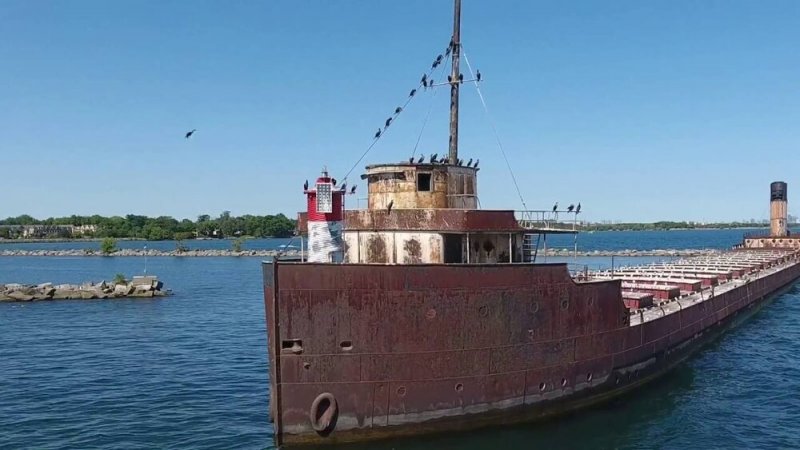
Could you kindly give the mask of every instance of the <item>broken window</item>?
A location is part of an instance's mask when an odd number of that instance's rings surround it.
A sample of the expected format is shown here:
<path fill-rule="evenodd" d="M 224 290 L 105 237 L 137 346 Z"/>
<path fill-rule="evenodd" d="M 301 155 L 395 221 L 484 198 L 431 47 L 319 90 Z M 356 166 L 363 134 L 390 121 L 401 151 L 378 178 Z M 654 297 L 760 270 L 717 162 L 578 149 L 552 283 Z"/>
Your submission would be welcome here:
<path fill-rule="evenodd" d="M 424 192 L 428 192 L 432 190 L 432 173 L 417 173 L 417 191 Z"/>

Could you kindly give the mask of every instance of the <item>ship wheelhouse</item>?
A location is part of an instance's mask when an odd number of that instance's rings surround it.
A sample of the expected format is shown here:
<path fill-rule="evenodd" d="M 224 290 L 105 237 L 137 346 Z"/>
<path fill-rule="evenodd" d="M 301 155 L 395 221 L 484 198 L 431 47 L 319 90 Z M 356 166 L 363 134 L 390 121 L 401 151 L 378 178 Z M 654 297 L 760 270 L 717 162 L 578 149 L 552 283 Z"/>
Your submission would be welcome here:
<path fill-rule="evenodd" d="M 344 209 L 344 201 L 339 202 L 342 232 L 333 238 L 341 241 L 339 247 L 344 249 L 343 263 L 370 264 L 493 264 L 534 262 L 540 245 L 546 247 L 546 235 L 557 233 L 577 234 L 576 221 L 562 222 L 558 220 L 558 212 L 498 210 L 480 210 L 477 192 L 477 167 L 435 162 L 424 163 L 403 162 L 368 166 L 361 178 L 367 182 L 366 209 Z M 309 209 L 309 213 L 299 213 L 298 234 L 307 235 L 309 215 L 315 212 Z M 337 198 L 343 198 L 345 192 L 336 190 Z"/>

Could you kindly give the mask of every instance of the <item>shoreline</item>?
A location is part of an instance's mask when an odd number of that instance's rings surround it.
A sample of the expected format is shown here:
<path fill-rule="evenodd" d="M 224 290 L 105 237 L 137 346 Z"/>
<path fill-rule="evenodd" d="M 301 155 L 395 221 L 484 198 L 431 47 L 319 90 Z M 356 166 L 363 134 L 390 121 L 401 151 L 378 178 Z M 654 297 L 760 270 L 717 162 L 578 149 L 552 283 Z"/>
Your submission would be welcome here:
<path fill-rule="evenodd" d="M 299 257 L 302 253 L 298 250 L 247 250 L 239 251 L 215 249 L 178 251 L 177 250 L 165 251 L 150 249 L 146 250 L 134 249 L 123 249 L 107 255 L 95 250 L 71 249 L 69 250 L 0 250 L 0 257 L 142 257 L 184 257 L 193 258 L 216 257 L 274 257 L 279 254 L 288 257 Z M 548 249 L 546 253 L 542 251 L 538 252 L 538 257 L 577 257 L 682 257 L 712 255 L 718 253 L 722 250 L 714 249 L 689 249 L 619 250 L 597 250 L 572 252 L 572 250 Z"/>

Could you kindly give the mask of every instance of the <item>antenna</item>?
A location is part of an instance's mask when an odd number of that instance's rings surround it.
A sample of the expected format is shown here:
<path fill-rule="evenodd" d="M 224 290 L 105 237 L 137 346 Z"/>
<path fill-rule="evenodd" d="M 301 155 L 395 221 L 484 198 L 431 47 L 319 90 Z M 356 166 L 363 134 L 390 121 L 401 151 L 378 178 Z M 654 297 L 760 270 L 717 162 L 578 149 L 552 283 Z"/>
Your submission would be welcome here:
<path fill-rule="evenodd" d="M 460 30 L 461 0 L 455 0 L 454 5 L 454 24 L 452 40 L 452 59 L 451 88 L 450 123 L 449 150 L 449 160 L 455 164 L 458 159 L 458 130 L 459 98 L 460 76 L 459 64 L 460 58 Z"/>

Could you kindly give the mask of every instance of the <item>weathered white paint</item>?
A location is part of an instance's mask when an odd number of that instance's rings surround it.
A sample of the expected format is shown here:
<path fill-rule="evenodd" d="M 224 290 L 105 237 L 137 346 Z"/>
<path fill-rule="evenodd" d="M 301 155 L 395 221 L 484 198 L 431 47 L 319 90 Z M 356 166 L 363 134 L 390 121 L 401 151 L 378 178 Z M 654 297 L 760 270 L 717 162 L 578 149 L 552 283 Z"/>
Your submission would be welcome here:
<path fill-rule="evenodd" d="M 353 263 L 413 264 L 418 263 L 443 263 L 443 238 L 440 233 L 430 232 L 404 232 L 386 231 L 380 232 L 358 231 L 345 231 L 344 236 L 347 262 Z"/>
<path fill-rule="evenodd" d="M 342 232 L 342 224 L 340 221 L 332 222 L 326 222 L 308 221 L 308 262 L 320 262 L 325 263 L 332 262 L 337 263 L 342 262 L 344 258 Z"/>

